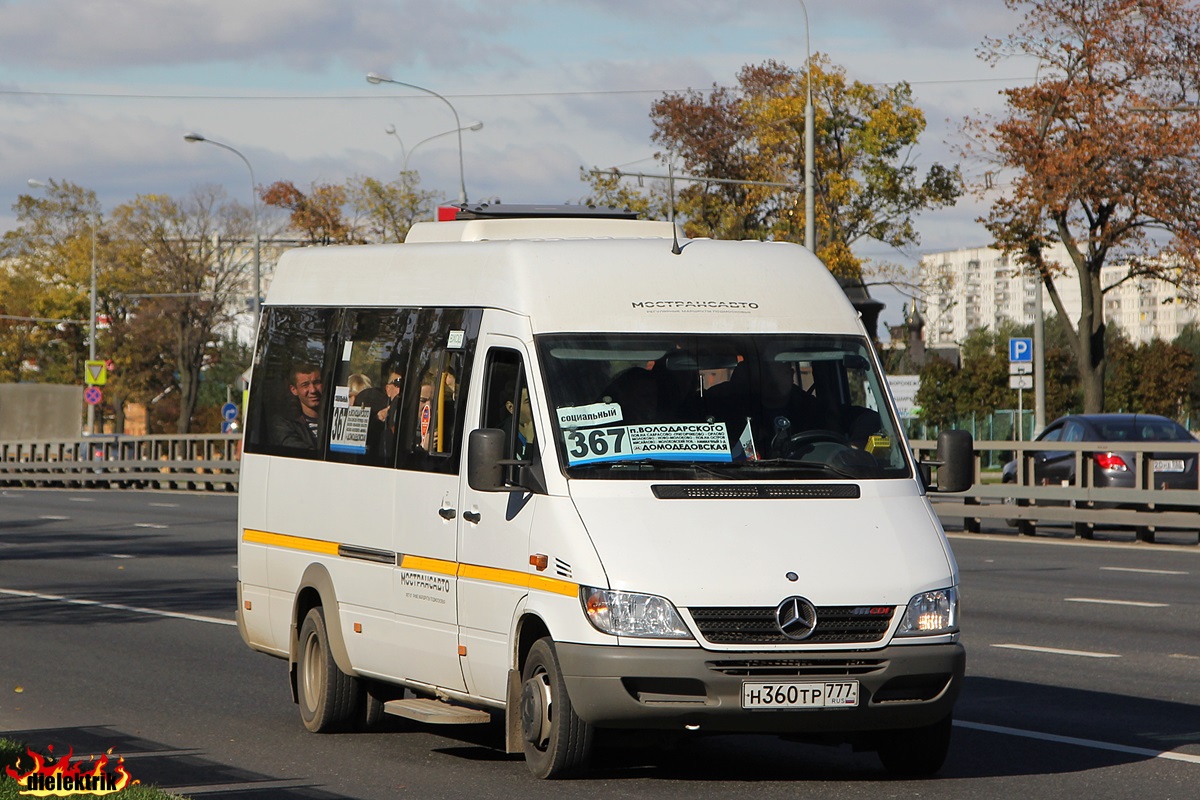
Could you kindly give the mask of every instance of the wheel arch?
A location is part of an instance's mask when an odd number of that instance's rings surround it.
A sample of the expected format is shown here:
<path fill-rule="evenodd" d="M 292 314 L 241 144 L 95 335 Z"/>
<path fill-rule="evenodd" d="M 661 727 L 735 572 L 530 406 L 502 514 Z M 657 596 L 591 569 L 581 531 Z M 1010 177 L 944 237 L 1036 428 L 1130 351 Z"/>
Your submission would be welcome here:
<path fill-rule="evenodd" d="M 304 619 L 312 608 L 320 606 L 325 610 L 326 626 L 330 651 L 339 669 L 347 675 L 358 676 L 352 666 L 343 636 L 336 592 L 332 579 L 324 565 L 314 562 L 305 569 L 296 591 L 291 618 L 289 641 L 289 669 L 293 700 L 298 701 L 296 671 L 299 643 L 299 631 Z"/>

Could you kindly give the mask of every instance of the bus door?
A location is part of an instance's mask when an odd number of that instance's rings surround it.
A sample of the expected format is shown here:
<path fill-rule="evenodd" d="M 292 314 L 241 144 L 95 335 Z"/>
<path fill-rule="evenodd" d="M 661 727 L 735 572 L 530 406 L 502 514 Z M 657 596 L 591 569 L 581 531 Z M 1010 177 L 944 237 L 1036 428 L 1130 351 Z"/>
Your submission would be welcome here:
<path fill-rule="evenodd" d="M 465 478 L 461 482 L 459 552 L 459 617 L 461 641 L 466 652 L 463 665 L 471 692 L 500 701 L 506 697 L 506 680 L 512 649 L 509 638 L 516 610 L 529 591 L 523 584 L 529 573 L 529 536 L 538 495 L 518 490 L 507 492 L 477 492 L 470 488 Z M 491 333 L 481 336 L 477 352 L 483 354 L 483 369 L 478 381 L 480 405 L 472 404 L 469 428 L 499 428 L 507 433 L 507 455 L 514 460 L 539 459 L 540 435 L 532 423 L 535 418 L 528 378 L 528 359 L 523 345 L 518 338 Z"/>

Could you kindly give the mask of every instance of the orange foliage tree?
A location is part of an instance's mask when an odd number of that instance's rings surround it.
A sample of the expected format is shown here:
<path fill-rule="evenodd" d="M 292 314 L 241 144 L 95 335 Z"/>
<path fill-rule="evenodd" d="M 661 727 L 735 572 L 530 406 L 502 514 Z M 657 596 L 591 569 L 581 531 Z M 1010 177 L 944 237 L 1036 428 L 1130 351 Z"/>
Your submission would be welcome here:
<path fill-rule="evenodd" d="M 1004 90 L 1006 110 L 999 118 L 968 119 L 964 127 L 971 140 L 965 151 L 991 161 L 1007 182 L 1007 192 L 993 203 L 983 222 L 995 237 L 998 247 L 1015 256 L 1042 281 L 1060 319 L 1068 321 L 1058 282 L 1077 277 L 1081 302 L 1081 315 L 1067 334 L 1079 368 L 1086 413 L 1105 409 L 1105 293 L 1123 282 L 1149 276 L 1167 279 L 1187 290 L 1194 285 L 1198 269 L 1196 212 L 1200 197 L 1200 115 L 1196 53 L 1200 53 L 1200 10 L 1192 0 L 1006 0 L 1006 5 L 1024 15 L 1013 35 L 985 40 L 981 56 L 993 64 L 1010 57 L 1037 59 L 1037 77 L 1031 85 Z M 1103 286 L 1100 275 L 1106 264 L 1121 264 L 1123 279 Z M 1072 263 L 1062 265 L 1047 258 L 1049 246 L 1062 242 Z"/>

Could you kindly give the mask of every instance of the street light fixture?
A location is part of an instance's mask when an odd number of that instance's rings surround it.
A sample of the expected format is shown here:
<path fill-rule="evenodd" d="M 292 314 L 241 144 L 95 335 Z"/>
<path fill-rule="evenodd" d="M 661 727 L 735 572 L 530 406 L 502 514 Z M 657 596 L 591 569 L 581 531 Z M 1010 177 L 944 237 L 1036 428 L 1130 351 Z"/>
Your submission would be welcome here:
<path fill-rule="evenodd" d="M 89 219 L 91 230 L 91 255 L 89 337 L 89 361 L 95 361 L 97 357 L 96 352 L 97 283 L 97 238 L 98 216 L 96 207 L 94 203 L 89 208 Z M 95 406 L 89 403 L 87 407 L 87 430 L 89 434 L 95 434 Z M 52 184 L 36 179 L 30 179 L 26 182 L 31 188 L 52 188 Z"/>
<path fill-rule="evenodd" d="M 255 336 L 259 328 L 261 311 L 260 303 L 261 291 L 261 241 L 258 223 L 257 196 L 257 186 L 253 168 L 248 159 L 238 150 L 228 145 L 193 132 L 184 135 L 184 140 L 193 143 L 200 142 L 210 144 L 226 150 L 238 156 L 248 168 L 251 182 L 252 216 L 254 253 L 253 260 L 254 287 L 252 303 Z"/>
<path fill-rule="evenodd" d="M 403 142 L 400 138 L 394 126 L 389 126 L 386 132 L 397 138 L 401 145 L 403 156 L 403 162 L 402 171 L 407 172 L 409 159 L 420 146 L 430 141 L 462 131 L 477 131 L 482 129 L 485 124 L 481 121 L 468 126 L 463 127 L 455 130 L 447 130 L 421 140 L 416 143 L 413 147 L 406 150 Z"/>
<path fill-rule="evenodd" d="M 459 205 L 466 204 L 467 200 L 465 185 L 465 173 L 463 161 L 462 131 L 463 127 L 457 111 L 453 104 L 446 98 L 440 94 L 432 90 L 416 85 L 392 79 L 373 72 L 366 75 L 367 82 L 373 85 L 388 83 L 403 86 L 427 93 L 436 97 L 444 102 L 450 109 L 455 119 L 455 128 L 453 132 L 457 134 L 458 140 L 458 149 L 460 173 L 460 184 Z"/>

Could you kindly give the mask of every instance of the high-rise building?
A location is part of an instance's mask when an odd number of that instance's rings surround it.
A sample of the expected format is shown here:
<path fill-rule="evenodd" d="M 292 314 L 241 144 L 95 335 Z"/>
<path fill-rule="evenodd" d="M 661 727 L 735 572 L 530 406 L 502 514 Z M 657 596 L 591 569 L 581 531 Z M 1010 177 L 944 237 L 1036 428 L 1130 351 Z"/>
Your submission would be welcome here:
<path fill-rule="evenodd" d="M 1014 258 L 990 247 L 968 248 L 926 255 L 920 260 L 919 271 L 924 300 L 921 308 L 925 321 L 925 340 L 928 346 L 945 346 L 960 343 L 977 328 L 996 328 L 1005 318 L 1024 325 L 1034 322 L 1038 281 L 1023 270 Z M 1175 284 L 1152 278 L 1128 279 L 1128 268 L 1115 263 L 1102 269 L 1101 286 L 1110 287 L 1103 298 L 1106 323 L 1120 327 L 1133 342 L 1144 343 L 1156 338 L 1172 341 L 1186 324 L 1200 320 L 1200 311 Z M 1072 326 L 1077 324 L 1081 306 L 1078 279 L 1074 266 L 1069 266 L 1054 282 Z M 1064 265 L 1072 264 L 1066 250 L 1060 243 L 1047 252 L 1047 260 Z M 1043 286 L 1043 315 L 1050 316 L 1057 312 Z"/>

